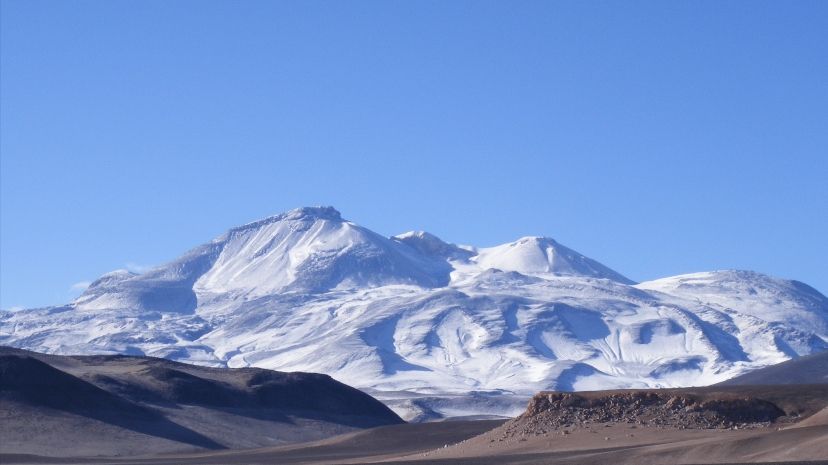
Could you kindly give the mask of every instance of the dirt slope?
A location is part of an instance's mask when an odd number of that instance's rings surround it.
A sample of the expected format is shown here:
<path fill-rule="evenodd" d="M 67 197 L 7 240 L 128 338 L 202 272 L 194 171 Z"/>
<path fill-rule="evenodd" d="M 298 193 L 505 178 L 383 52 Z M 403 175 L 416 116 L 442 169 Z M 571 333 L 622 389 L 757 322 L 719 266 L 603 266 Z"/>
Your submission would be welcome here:
<path fill-rule="evenodd" d="M 307 373 L 283 373 L 259 369 L 221 369 L 192 366 L 155 358 L 114 356 L 74 357 L 47 355 L 7 348 L 0 349 L 0 453 L 36 453 L 42 455 L 124 455 L 145 453 L 147 449 L 159 451 L 206 450 L 274 445 L 318 439 L 370 427 L 403 423 L 401 419 L 381 403 L 360 391 L 338 382 L 327 376 Z"/>

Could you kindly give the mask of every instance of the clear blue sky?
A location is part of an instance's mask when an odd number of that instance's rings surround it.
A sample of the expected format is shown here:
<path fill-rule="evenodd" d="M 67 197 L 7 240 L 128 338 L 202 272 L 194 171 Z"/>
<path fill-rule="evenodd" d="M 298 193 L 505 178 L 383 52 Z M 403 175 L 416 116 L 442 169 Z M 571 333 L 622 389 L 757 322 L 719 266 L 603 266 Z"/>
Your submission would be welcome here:
<path fill-rule="evenodd" d="M 489 246 L 527 235 L 549 235 L 637 280 L 710 269 L 750 269 L 807 282 L 826 294 L 828 283 L 828 1 L 483 2 L 65 1 L 2 0 L 0 307 L 60 304 L 75 296 L 72 286 L 113 269 L 160 264 L 238 224 L 303 205 L 335 205 L 346 217 L 386 235 L 423 228 L 449 241 Z"/>

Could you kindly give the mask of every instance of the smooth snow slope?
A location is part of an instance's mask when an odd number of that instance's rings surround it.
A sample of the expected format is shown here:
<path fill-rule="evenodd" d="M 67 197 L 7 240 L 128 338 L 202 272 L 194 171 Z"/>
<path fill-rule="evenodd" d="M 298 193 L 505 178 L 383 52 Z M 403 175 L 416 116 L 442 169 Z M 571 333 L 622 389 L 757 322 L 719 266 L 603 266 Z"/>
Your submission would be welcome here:
<path fill-rule="evenodd" d="M 720 271 L 679 276 L 637 284 L 616 272 L 548 238 L 527 237 L 506 245 L 480 249 L 451 245 L 426 232 L 410 232 L 389 239 L 341 218 L 338 211 L 328 208 L 302 208 L 236 228 L 174 261 L 138 276 L 121 270 L 103 276 L 75 301 L 67 306 L 0 313 L 0 344 L 60 354 L 117 353 L 143 354 L 199 363 L 234 367 L 253 366 L 280 370 L 321 372 L 373 393 L 404 415 L 423 419 L 462 414 L 511 414 L 522 409 L 525 398 L 540 390 L 557 390 L 705 385 L 801 355 L 828 349 L 828 299 L 805 284 L 742 271 Z"/>

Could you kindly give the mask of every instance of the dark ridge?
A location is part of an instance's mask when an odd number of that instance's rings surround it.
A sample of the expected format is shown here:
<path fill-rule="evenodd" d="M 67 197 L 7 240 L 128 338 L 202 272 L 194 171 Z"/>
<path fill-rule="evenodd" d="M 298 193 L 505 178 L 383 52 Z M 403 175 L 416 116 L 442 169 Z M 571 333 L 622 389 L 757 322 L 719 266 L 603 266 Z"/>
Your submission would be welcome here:
<path fill-rule="evenodd" d="M 223 382 L 202 378 L 186 372 L 165 367 L 151 366 L 140 372 L 140 376 L 145 376 L 159 382 L 163 389 L 162 393 L 165 400 L 180 403 L 217 406 L 232 406 L 238 404 L 238 399 L 234 396 L 236 390 L 228 384 Z"/>
<path fill-rule="evenodd" d="M 753 371 L 718 384 L 720 386 L 753 385 L 781 385 L 804 384 L 828 384 L 828 351 L 797 358 L 768 367 Z"/>
<path fill-rule="evenodd" d="M 94 438 L 97 433 L 78 418 L 60 414 L 64 412 L 101 421 L 110 425 L 192 446 L 210 449 L 261 446 L 320 439 L 352 430 L 405 423 L 399 416 L 371 396 L 324 375 L 309 373 L 286 373 L 254 368 L 227 369 L 190 365 L 157 358 L 115 355 L 67 356 L 43 354 L 0 346 L 0 418 L 4 418 L 2 429 L 20 440 L 25 431 L 40 431 L 38 425 L 71 430 L 73 435 Z M 19 418 L 21 423 L 5 420 Z M 166 444 L 169 451 L 176 446 Z M 110 447 L 104 438 L 103 447 Z"/>
<path fill-rule="evenodd" d="M 283 373 L 266 370 L 259 370 L 246 381 L 253 398 L 260 403 L 272 406 L 300 410 L 321 411 L 347 415 L 368 415 L 382 418 L 396 416 L 388 407 L 359 390 L 339 382 L 327 375 L 297 372 L 293 373 Z"/>
<path fill-rule="evenodd" d="M 48 408 L 78 415 L 137 432 L 209 449 L 221 449 L 225 447 L 215 441 L 194 431 L 172 422 L 159 413 L 131 402 L 60 370 L 32 357 L 16 355 L 0 355 L 0 398 L 7 402 L 17 402 L 37 408 Z"/>
<path fill-rule="evenodd" d="M 42 354 L 21 349 L 0 346 L 0 355 L 13 354 L 34 357 L 51 364 L 67 357 L 86 366 L 105 365 L 136 365 L 139 369 L 127 376 L 117 377 L 111 373 L 90 375 L 87 380 L 107 391 L 114 392 L 134 401 L 169 402 L 216 407 L 261 407 L 285 409 L 300 411 L 318 411 L 348 415 L 375 416 L 382 419 L 380 424 L 398 424 L 404 422 L 386 406 L 367 394 L 323 374 L 299 372 L 285 372 L 249 367 L 234 369 L 197 366 L 155 357 L 116 355 L 66 356 Z M 231 383 L 231 378 L 240 378 L 244 383 Z"/>
<path fill-rule="evenodd" d="M 177 404 L 196 405 L 220 409 L 250 409 L 239 410 L 240 414 L 259 418 L 258 409 L 276 409 L 284 412 L 299 413 L 308 418 L 322 418 L 326 415 L 339 415 L 340 421 L 357 426 L 375 426 L 402 422 L 389 408 L 361 391 L 336 381 L 328 375 L 298 372 L 286 373 L 256 368 L 228 369 L 222 370 L 240 374 L 244 384 L 240 386 L 219 380 L 198 376 L 199 372 L 215 374 L 215 369 L 190 366 L 172 368 L 175 362 L 161 361 L 139 370 L 132 379 L 121 379 L 99 374 L 90 377 L 90 381 L 112 392 L 135 401 L 163 404 Z"/>

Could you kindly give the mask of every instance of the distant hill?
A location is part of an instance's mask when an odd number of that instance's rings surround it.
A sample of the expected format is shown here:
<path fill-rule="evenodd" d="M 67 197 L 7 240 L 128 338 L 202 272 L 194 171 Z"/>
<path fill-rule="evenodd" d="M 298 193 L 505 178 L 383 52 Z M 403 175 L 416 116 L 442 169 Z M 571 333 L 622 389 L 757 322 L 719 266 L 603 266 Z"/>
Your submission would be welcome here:
<path fill-rule="evenodd" d="M 748 373 L 723 382 L 718 385 L 778 385 L 801 384 L 828 384 L 828 351 L 794 359 Z"/>
<path fill-rule="evenodd" d="M 325 375 L 306 373 L 286 373 L 254 368 L 233 369 L 200 367 L 156 358 L 123 356 L 56 356 L 0 346 L 0 449 L 0 453 L 35 453 L 39 455 L 66 455 L 140 453 L 142 449 L 157 452 L 182 450 L 254 447 L 317 439 L 365 428 L 404 423 L 391 410 L 365 393 L 338 382 Z"/>

